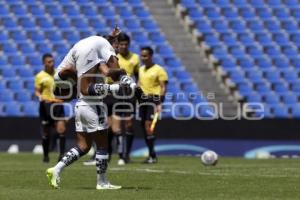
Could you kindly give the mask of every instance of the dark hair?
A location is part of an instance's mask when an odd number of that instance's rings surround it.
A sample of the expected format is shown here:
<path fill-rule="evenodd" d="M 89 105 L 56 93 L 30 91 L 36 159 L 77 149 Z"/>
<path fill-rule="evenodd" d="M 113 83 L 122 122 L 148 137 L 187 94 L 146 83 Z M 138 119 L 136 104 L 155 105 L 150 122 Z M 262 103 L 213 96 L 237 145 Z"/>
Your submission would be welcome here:
<path fill-rule="evenodd" d="M 141 47 L 141 51 L 145 50 L 148 51 L 151 56 L 154 54 L 154 53 L 153 49 L 149 46 L 143 46 L 145 47 Z"/>
<path fill-rule="evenodd" d="M 130 37 L 125 33 L 121 32 L 118 36 L 118 42 L 127 41 L 129 44 L 130 42 Z"/>
<path fill-rule="evenodd" d="M 44 55 L 43 53 L 42 60 L 43 64 L 45 60 L 45 59 L 49 57 L 52 58 L 53 58 L 53 55 L 49 53 L 45 53 Z"/>
<path fill-rule="evenodd" d="M 111 45 L 116 41 L 116 37 L 114 37 L 110 35 L 102 35 L 102 37 L 104 37 Z"/>

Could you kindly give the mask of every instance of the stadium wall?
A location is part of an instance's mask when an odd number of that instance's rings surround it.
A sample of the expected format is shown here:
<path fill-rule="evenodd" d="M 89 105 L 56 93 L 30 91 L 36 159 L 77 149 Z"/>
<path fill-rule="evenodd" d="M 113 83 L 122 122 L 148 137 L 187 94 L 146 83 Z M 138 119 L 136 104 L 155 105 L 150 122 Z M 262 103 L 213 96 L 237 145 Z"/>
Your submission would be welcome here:
<path fill-rule="evenodd" d="M 195 119 L 183 121 L 177 121 L 173 119 L 164 119 L 158 122 L 157 130 L 159 138 L 172 139 L 195 139 L 193 138 L 202 139 L 255 139 L 262 140 L 266 139 L 271 140 L 300 140 L 300 119 L 266 119 L 254 121 L 248 120 L 235 120 L 227 121 L 219 119 L 217 120 L 201 120 Z M 38 118 L 7 117 L 5 118 L 0 118 L 0 140 L 21 140 L 40 139 L 40 124 Z M 68 129 L 67 138 L 74 138 L 74 119 L 71 119 L 68 124 Z M 139 122 L 135 122 L 135 130 L 137 137 L 142 137 L 142 131 Z"/>

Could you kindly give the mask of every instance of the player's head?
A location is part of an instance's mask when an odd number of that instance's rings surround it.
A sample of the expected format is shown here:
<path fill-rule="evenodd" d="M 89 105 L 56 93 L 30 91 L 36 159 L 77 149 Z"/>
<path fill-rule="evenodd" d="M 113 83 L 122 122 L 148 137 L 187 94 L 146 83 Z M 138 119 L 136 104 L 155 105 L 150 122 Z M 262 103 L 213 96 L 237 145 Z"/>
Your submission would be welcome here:
<path fill-rule="evenodd" d="M 47 53 L 42 56 L 42 60 L 44 67 L 47 72 L 52 73 L 54 72 L 54 59 L 52 55 L 53 54 Z"/>
<path fill-rule="evenodd" d="M 119 44 L 118 49 L 120 54 L 124 55 L 128 54 L 129 50 L 130 41 L 130 37 L 125 33 L 121 32 L 118 36 L 118 42 Z"/>
<path fill-rule="evenodd" d="M 115 50 L 117 54 L 118 48 L 118 41 L 117 37 L 116 37 L 109 35 L 103 35 L 105 36 L 101 36 L 103 37 L 110 43 Z"/>
<path fill-rule="evenodd" d="M 149 65 L 152 64 L 152 58 L 154 53 L 153 49 L 149 46 L 144 46 L 146 47 L 142 47 L 141 50 L 140 56 L 141 60 L 145 65 Z"/>

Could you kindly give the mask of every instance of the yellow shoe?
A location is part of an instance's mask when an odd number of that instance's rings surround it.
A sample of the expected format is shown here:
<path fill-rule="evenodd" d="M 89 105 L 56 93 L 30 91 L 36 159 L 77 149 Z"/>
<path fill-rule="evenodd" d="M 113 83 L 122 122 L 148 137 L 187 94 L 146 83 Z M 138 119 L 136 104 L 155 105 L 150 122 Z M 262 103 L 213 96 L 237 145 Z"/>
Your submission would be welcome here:
<path fill-rule="evenodd" d="M 49 185 L 55 189 L 58 189 L 59 187 L 58 183 L 60 182 L 60 178 L 58 174 L 56 172 L 55 174 L 54 168 L 48 168 L 46 171 L 46 177 L 47 175 Z"/>

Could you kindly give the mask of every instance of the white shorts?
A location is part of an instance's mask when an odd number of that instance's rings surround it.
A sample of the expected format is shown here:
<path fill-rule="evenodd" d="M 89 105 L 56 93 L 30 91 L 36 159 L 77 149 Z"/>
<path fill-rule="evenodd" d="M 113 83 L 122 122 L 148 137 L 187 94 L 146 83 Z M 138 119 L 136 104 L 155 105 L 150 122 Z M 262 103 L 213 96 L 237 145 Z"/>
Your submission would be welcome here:
<path fill-rule="evenodd" d="M 75 122 L 76 132 L 83 132 L 90 133 L 103 130 L 108 129 L 107 115 L 104 108 L 98 105 L 78 105 L 78 103 L 76 103 L 75 108 Z"/>

